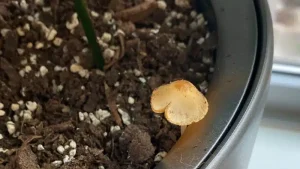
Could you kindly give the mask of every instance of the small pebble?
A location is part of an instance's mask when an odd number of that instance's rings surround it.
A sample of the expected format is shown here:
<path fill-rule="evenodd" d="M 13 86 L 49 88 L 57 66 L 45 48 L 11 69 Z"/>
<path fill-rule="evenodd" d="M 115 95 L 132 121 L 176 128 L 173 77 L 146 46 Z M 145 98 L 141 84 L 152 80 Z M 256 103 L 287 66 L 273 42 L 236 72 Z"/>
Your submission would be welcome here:
<path fill-rule="evenodd" d="M 74 157 L 76 154 L 76 149 L 73 149 L 69 151 L 69 155 L 72 157 Z"/>
<path fill-rule="evenodd" d="M 19 121 L 19 117 L 16 113 L 13 117 L 14 121 L 17 122 Z"/>
<path fill-rule="evenodd" d="M 24 49 L 20 48 L 18 48 L 17 51 L 19 55 L 23 55 L 25 51 Z"/>
<path fill-rule="evenodd" d="M 42 42 L 37 41 L 35 44 L 35 48 L 38 49 L 40 49 L 44 47 L 44 43 Z"/>
<path fill-rule="evenodd" d="M 80 58 L 81 57 L 77 56 L 72 57 L 74 58 L 75 62 L 79 64 L 80 62 Z"/>
<path fill-rule="evenodd" d="M 16 30 L 18 35 L 21 36 L 25 36 L 25 33 L 21 27 L 17 27 Z"/>
<path fill-rule="evenodd" d="M 66 24 L 67 29 L 72 30 L 75 28 L 79 25 L 79 21 L 77 15 L 78 17 L 77 13 L 74 13 L 71 18 L 71 22 L 67 21 Z"/>
<path fill-rule="evenodd" d="M 5 115 L 7 113 L 3 110 L 0 110 L 0 115 L 1 117 Z"/>
<path fill-rule="evenodd" d="M 69 145 L 65 145 L 64 148 L 66 150 L 70 148 L 70 146 Z"/>
<path fill-rule="evenodd" d="M 105 169 L 105 167 L 103 166 L 99 166 L 98 169 Z"/>
<path fill-rule="evenodd" d="M 63 154 L 65 150 L 65 148 L 61 145 L 60 144 L 57 148 L 57 152 L 60 152 L 58 153 Z"/>
<path fill-rule="evenodd" d="M 103 135 L 105 138 L 107 136 L 107 132 L 104 132 Z"/>
<path fill-rule="evenodd" d="M 108 12 L 105 12 L 103 18 L 103 22 L 107 24 L 111 24 L 112 17 L 112 13 Z"/>
<path fill-rule="evenodd" d="M 53 161 L 52 164 L 53 166 L 57 167 L 61 166 L 63 162 L 60 160 L 55 160 L 57 161 Z"/>
<path fill-rule="evenodd" d="M 189 0 L 175 0 L 175 5 L 182 8 L 190 8 L 191 7 L 190 2 Z"/>
<path fill-rule="evenodd" d="M 120 85 L 121 84 L 117 81 L 114 85 L 115 87 L 119 87 Z"/>
<path fill-rule="evenodd" d="M 25 65 L 25 72 L 27 73 L 31 72 L 32 69 L 31 66 L 27 65 L 26 67 Z"/>
<path fill-rule="evenodd" d="M 23 27 L 24 30 L 29 31 L 30 30 L 30 26 L 27 22 Z"/>
<path fill-rule="evenodd" d="M 71 159 L 69 155 L 65 155 L 63 159 L 63 163 L 67 163 L 71 161 Z"/>
<path fill-rule="evenodd" d="M 16 128 L 14 123 L 12 121 L 8 121 L 6 124 L 7 129 L 9 134 L 11 135 L 15 133 L 16 132 Z"/>
<path fill-rule="evenodd" d="M 64 69 L 60 66 L 55 66 L 54 69 L 54 71 L 59 72 L 57 71 L 62 71 Z"/>
<path fill-rule="evenodd" d="M 82 69 L 84 70 L 81 70 L 77 73 L 83 78 L 89 78 L 89 71 L 86 69 Z"/>
<path fill-rule="evenodd" d="M 77 73 L 81 71 L 82 69 L 83 71 L 83 67 L 81 65 L 77 64 L 72 64 L 70 67 L 70 71 L 73 73 Z"/>
<path fill-rule="evenodd" d="M 91 16 L 96 18 L 99 17 L 99 13 L 95 12 L 96 11 L 91 11 Z"/>
<path fill-rule="evenodd" d="M 43 145 L 41 144 L 40 143 L 37 147 L 38 152 L 39 151 L 41 151 L 45 150 Z"/>
<path fill-rule="evenodd" d="M 190 28 L 190 29 L 194 30 L 198 28 L 198 27 L 197 23 L 193 21 L 194 22 L 191 22 L 189 26 Z"/>
<path fill-rule="evenodd" d="M 46 37 L 48 41 L 52 41 L 55 37 L 57 35 L 57 31 L 53 28 L 46 34 Z"/>
<path fill-rule="evenodd" d="M 89 113 L 89 118 L 91 119 L 92 123 L 94 126 L 98 126 L 100 124 L 100 120 L 96 118 L 96 117 L 93 113 Z"/>
<path fill-rule="evenodd" d="M 30 60 L 33 65 L 37 64 L 37 55 L 35 54 L 31 54 L 30 59 Z"/>
<path fill-rule="evenodd" d="M 7 33 L 11 31 L 10 29 L 3 28 L 2 30 L 1 28 L 1 33 L 2 37 L 6 37 Z"/>
<path fill-rule="evenodd" d="M 114 57 L 115 53 L 115 51 L 109 48 L 108 48 L 104 50 L 103 55 L 104 58 L 110 58 Z"/>
<path fill-rule="evenodd" d="M 155 162 L 158 162 L 162 160 L 167 154 L 164 150 L 163 152 L 159 152 L 158 155 L 157 153 L 154 159 Z"/>
<path fill-rule="evenodd" d="M 205 39 L 206 38 L 201 37 L 201 39 L 200 37 L 198 41 L 197 39 L 197 44 L 202 45 L 204 43 Z"/>
<path fill-rule="evenodd" d="M 157 1 L 158 8 L 164 10 L 167 8 L 167 5 L 165 1 L 161 0 Z"/>
<path fill-rule="evenodd" d="M 142 77 L 139 78 L 139 79 L 142 83 L 146 83 L 146 79 Z"/>
<path fill-rule="evenodd" d="M 42 77 L 46 75 L 48 73 L 48 69 L 44 66 L 41 66 L 40 69 L 39 69 Z"/>
<path fill-rule="evenodd" d="M 203 81 L 199 86 L 199 87 L 202 92 L 206 90 L 208 86 L 208 82 L 207 81 Z"/>
<path fill-rule="evenodd" d="M 31 49 L 33 47 L 33 43 L 29 42 L 28 44 L 27 42 L 27 48 Z"/>
<path fill-rule="evenodd" d="M 20 107 L 20 105 L 18 104 L 13 103 L 12 105 L 11 103 L 11 110 L 14 111 L 18 111 Z"/>
<path fill-rule="evenodd" d="M 25 101 L 22 100 L 18 101 L 18 104 L 21 106 L 25 105 L 24 104 L 24 102 Z"/>
<path fill-rule="evenodd" d="M 26 65 L 28 62 L 26 58 L 22 60 L 21 60 L 20 64 L 22 65 Z"/>
<path fill-rule="evenodd" d="M 63 41 L 64 40 L 58 37 L 56 37 L 53 42 L 54 45 L 60 47 L 58 46 L 62 46 L 61 45 Z"/>
<path fill-rule="evenodd" d="M 27 109 L 31 111 L 32 112 L 34 112 L 37 108 L 37 103 L 36 102 L 28 101 L 27 100 L 26 105 Z"/>
<path fill-rule="evenodd" d="M 35 4 L 41 6 L 45 5 L 44 4 L 44 0 L 35 0 Z"/>
<path fill-rule="evenodd" d="M 111 126 L 110 131 L 112 133 L 116 132 L 121 130 L 122 129 L 118 126 Z"/>
<path fill-rule="evenodd" d="M 23 117 L 23 118 L 25 121 L 29 121 L 32 120 L 32 112 L 28 110 L 24 110 Z"/>
<path fill-rule="evenodd" d="M 112 38 L 112 35 L 110 33 L 104 32 L 101 38 L 102 41 L 106 43 L 110 42 Z"/>
<path fill-rule="evenodd" d="M 29 5 L 27 4 L 26 0 L 21 0 L 20 5 L 20 6 L 23 10 L 27 10 Z"/>
<path fill-rule="evenodd" d="M 170 15 L 173 19 L 174 18 L 177 16 L 177 12 L 175 11 L 171 11 Z"/>
<path fill-rule="evenodd" d="M 4 108 L 4 104 L 0 102 L 0 109 L 3 109 Z"/>
<path fill-rule="evenodd" d="M 4 138 L 2 134 L 0 134 L 0 140 Z"/>
<path fill-rule="evenodd" d="M 71 140 L 70 143 L 70 147 L 74 148 L 75 150 L 76 146 L 77 146 L 75 141 L 73 140 Z"/>
<path fill-rule="evenodd" d="M 130 119 L 130 117 L 128 113 L 119 108 L 118 107 L 118 111 L 121 115 L 122 120 L 125 125 L 127 125 L 131 124 Z"/>
<path fill-rule="evenodd" d="M 64 87 L 62 86 L 64 85 L 58 85 L 57 87 L 57 91 L 60 92 L 62 91 Z M 64 110 L 63 108 L 62 112 Z"/>
<path fill-rule="evenodd" d="M 207 31 L 205 38 L 208 39 L 210 37 L 210 33 L 208 32 Z"/>
<path fill-rule="evenodd" d="M 194 18 L 197 16 L 197 12 L 193 10 L 194 11 L 191 11 L 190 15 L 193 19 Z"/>
<path fill-rule="evenodd" d="M 136 69 L 134 69 L 134 72 L 135 76 L 141 76 L 141 74 L 142 74 L 140 70 Z"/>
<path fill-rule="evenodd" d="M 42 8 L 43 12 L 51 12 L 51 7 L 44 7 Z"/>
<path fill-rule="evenodd" d="M 135 100 L 133 97 L 128 97 L 128 103 L 130 104 L 134 104 Z"/>
<path fill-rule="evenodd" d="M 100 109 L 96 111 L 95 114 L 96 118 L 100 120 L 101 121 L 111 116 L 111 113 L 109 111 Z"/>

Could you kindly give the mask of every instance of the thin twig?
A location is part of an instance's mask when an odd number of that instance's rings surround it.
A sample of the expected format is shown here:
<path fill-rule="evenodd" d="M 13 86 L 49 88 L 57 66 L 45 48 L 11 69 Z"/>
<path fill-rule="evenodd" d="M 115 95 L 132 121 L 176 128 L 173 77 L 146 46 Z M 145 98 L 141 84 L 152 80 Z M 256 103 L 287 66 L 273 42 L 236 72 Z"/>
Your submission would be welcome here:
<path fill-rule="evenodd" d="M 105 81 L 104 84 L 106 97 L 108 104 L 110 110 L 115 120 L 116 124 L 120 126 L 121 127 L 123 127 L 122 121 L 120 116 L 117 110 L 117 107 L 115 99 L 111 92 L 110 88 L 109 87 L 106 83 Z"/>
<path fill-rule="evenodd" d="M 121 11 L 116 13 L 115 16 L 117 19 L 126 20 L 134 22 L 140 21 L 144 19 L 154 12 L 154 10 L 158 8 L 157 2 L 154 0 L 145 0 L 144 2 L 140 4 L 127 9 Z"/>

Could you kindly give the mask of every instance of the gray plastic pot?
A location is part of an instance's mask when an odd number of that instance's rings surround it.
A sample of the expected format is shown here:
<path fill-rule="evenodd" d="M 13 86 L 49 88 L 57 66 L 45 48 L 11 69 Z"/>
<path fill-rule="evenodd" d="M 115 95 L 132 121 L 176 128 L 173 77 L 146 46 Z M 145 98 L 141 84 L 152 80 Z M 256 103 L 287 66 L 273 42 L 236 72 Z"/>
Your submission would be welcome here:
<path fill-rule="evenodd" d="M 216 67 L 213 79 L 210 84 L 207 96 L 210 105 L 210 109 L 205 119 L 188 127 L 176 144 L 164 159 L 158 164 L 157 169 L 187 169 L 206 168 L 210 169 L 214 168 L 219 169 L 246 169 L 249 161 L 259 124 L 261 119 L 271 72 L 273 48 L 273 36 L 271 19 L 268 6 L 266 0 L 196 0 L 199 11 L 204 13 L 208 21 L 211 28 L 217 30 L 218 36 L 218 44 L 216 60 Z"/>

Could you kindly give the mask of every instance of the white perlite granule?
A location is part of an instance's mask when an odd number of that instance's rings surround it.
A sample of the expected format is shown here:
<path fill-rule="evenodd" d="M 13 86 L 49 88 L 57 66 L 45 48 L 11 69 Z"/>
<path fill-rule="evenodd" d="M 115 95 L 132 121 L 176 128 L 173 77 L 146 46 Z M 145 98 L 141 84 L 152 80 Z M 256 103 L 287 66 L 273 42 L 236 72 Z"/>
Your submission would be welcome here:
<path fill-rule="evenodd" d="M 40 69 L 40 73 L 42 77 L 46 75 L 48 73 L 48 69 L 44 66 L 41 66 Z"/>
<path fill-rule="evenodd" d="M 38 152 L 39 151 L 41 151 L 45 150 L 43 145 L 41 144 L 40 143 L 37 147 Z"/>
<path fill-rule="evenodd" d="M 128 103 L 130 104 L 134 104 L 135 103 L 135 99 L 134 98 L 129 96 L 128 99 Z"/>
<path fill-rule="evenodd" d="M 20 105 L 18 104 L 13 104 L 15 103 L 11 104 L 11 110 L 14 111 L 18 111 L 20 107 Z"/>
<path fill-rule="evenodd" d="M 111 113 L 109 111 L 100 109 L 95 112 L 95 116 L 101 121 L 111 116 Z"/>
<path fill-rule="evenodd" d="M 70 31 L 74 30 L 74 28 L 75 28 L 79 25 L 79 21 L 77 17 L 78 16 L 77 13 L 74 13 L 71 18 L 71 22 L 67 21 L 66 24 L 67 29 L 71 30 Z"/>
<path fill-rule="evenodd" d="M 63 154 L 65 150 L 65 148 L 61 145 L 60 144 L 57 148 L 57 152 L 60 152 L 58 153 Z"/>
<path fill-rule="evenodd" d="M 159 8 L 163 10 L 165 10 L 167 7 L 167 5 L 165 1 L 161 0 L 157 1 L 158 8 Z"/>
<path fill-rule="evenodd" d="M 71 140 L 69 144 L 71 145 L 69 146 L 75 149 L 77 146 L 75 141 L 73 140 Z"/>
<path fill-rule="evenodd" d="M 37 103 L 36 102 L 28 101 L 27 100 L 26 105 L 27 109 L 31 111 L 32 112 L 34 112 L 37 108 Z"/>
<path fill-rule="evenodd" d="M 16 132 L 16 128 L 14 122 L 10 121 L 9 120 L 6 124 L 7 130 L 10 135 L 14 134 Z"/>
<path fill-rule="evenodd" d="M 60 160 L 55 160 L 57 161 L 53 161 L 52 164 L 53 166 L 58 167 L 61 165 L 62 165 L 63 162 Z"/>
<path fill-rule="evenodd" d="M 127 125 L 131 124 L 130 119 L 130 117 L 128 113 L 119 108 L 118 107 L 118 112 L 121 114 L 123 123 L 126 125 Z"/>
<path fill-rule="evenodd" d="M 89 118 L 91 119 L 92 123 L 94 126 L 98 126 L 100 124 L 100 120 L 96 118 L 96 117 L 93 113 L 89 113 Z"/>
<path fill-rule="evenodd" d="M 70 67 L 70 71 L 73 73 L 77 73 L 81 71 L 82 69 L 83 71 L 83 67 L 81 65 L 77 64 L 72 64 Z"/>
<path fill-rule="evenodd" d="M 161 151 L 163 152 L 159 152 L 158 155 L 157 153 L 154 159 L 155 162 L 158 162 L 162 160 L 167 154 L 165 151 Z"/>
<path fill-rule="evenodd" d="M 122 129 L 118 126 L 111 126 L 110 131 L 112 133 L 116 132 L 121 130 Z"/>
<path fill-rule="evenodd" d="M 6 113 L 4 110 L 0 110 L 0 117 L 4 116 Z"/>

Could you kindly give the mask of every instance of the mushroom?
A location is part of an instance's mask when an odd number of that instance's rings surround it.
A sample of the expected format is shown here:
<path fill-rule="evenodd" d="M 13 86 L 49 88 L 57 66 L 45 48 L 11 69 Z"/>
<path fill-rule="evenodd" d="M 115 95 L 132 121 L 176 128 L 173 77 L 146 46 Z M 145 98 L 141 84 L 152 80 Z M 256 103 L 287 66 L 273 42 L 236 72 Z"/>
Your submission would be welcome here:
<path fill-rule="evenodd" d="M 167 120 L 171 123 L 182 126 L 189 125 L 195 122 L 197 122 L 204 118 L 208 111 L 208 104 L 207 100 L 203 94 L 197 90 L 197 89 L 193 84 L 188 81 L 184 80 L 177 80 L 169 84 L 163 85 L 154 90 L 151 97 L 151 106 L 152 110 L 156 113 L 164 113 L 165 111 L 165 116 Z"/>

